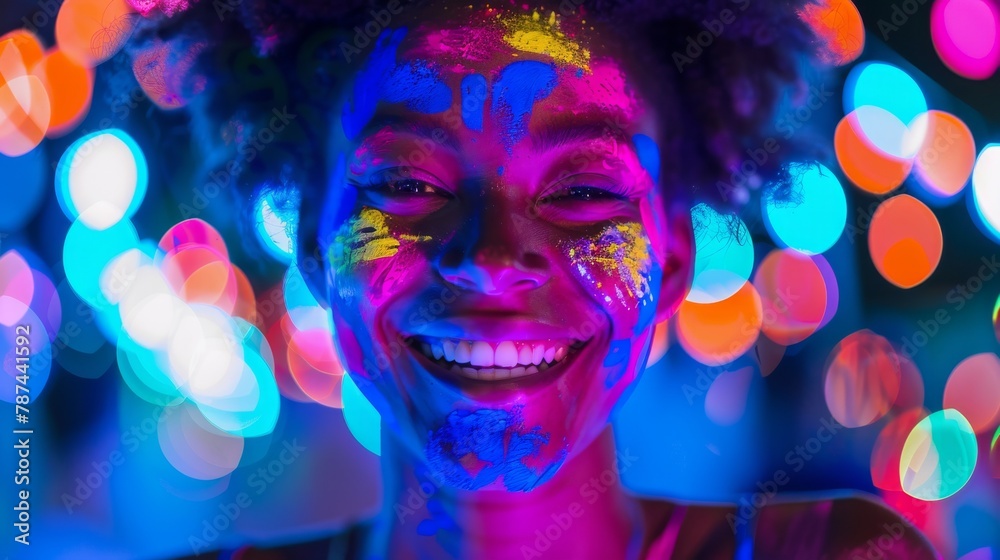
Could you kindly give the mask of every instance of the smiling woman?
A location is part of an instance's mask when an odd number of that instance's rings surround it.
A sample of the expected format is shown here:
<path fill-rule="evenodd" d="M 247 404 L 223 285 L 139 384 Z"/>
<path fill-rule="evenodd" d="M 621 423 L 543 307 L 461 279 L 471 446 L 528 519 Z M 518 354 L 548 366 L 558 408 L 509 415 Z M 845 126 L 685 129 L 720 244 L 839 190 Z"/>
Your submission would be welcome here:
<path fill-rule="evenodd" d="M 138 55 L 167 41 L 180 52 L 198 52 L 200 61 L 164 78 L 180 100 L 188 98 L 198 136 L 207 141 L 206 175 L 223 165 L 245 190 L 249 208 L 264 195 L 274 213 L 289 219 L 296 257 L 316 299 L 331 312 L 339 357 L 356 385 L 378 411 L 386 428 L 382 444 L 386 505 L 376 519 L 314 542 L 269 549 L 241 549 L 239 558 L 536 558 L 851 558 L 876 538 L 882 557 L 918 559 L 935 557 L 918 533 L 876 502 L 861 498 L 768 504 L 746 513 L 739 505 L 688 505 L 630 494 L 621 484 L 609 417 L 643 372 L 656 325 L 674 314 L 689 289 L 694 265 L 691 204 L 704 201 L 724 212 L 757 191 L 769 198 L 788 194 L 788 164 L 807 159 L 809 148 L 800 144 L 763 159 L 739 186 L 727 182 L 772 131 L 776 105 L 804 98 L 813 39 L 796 15 L 803 2 L 608 1 L 560 9 L 465 0 L 361 8 L 330 2 L 246 2 L 237 27 L 203 1 L 180 16 L 142 25 L 132 48 Z M 297 118 L 250 158 L 236 159 L 277 107 L 290 105 Z M 694 55 L 686 46 L 718 21 L 727 25 Z M 414 487 L 427 497 L 418 506 L 398 507 Z M 894 527 L 892 543 L 882 548 L 882 527 Z"/>

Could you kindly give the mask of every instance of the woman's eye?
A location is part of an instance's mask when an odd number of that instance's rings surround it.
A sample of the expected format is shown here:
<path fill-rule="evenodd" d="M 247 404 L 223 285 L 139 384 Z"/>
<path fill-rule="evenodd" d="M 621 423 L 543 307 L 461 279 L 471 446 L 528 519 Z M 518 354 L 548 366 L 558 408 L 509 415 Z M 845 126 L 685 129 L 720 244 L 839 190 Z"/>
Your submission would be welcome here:
<path fill-rule="evenodd" d="M 613 201 L 619 201 L 627 199 L 627 196 L 610 188 L 599 187 L 587 185 L 580 185 L 567 187 L 544 197 L 541 202 L 548 203 L 563 201 L 568 202 L 590 202 Z"/>
<path fill-rule="evenodd" d="M 416 179 L 403 179 L 390 181 L 383 183 L 382 187 L 393 194 L 411 194 L 415 195 L 426 194 L 443 194 L 440 189 L 424 181 Z"/>
<path fill-rule="evenodd" d="M 600 200 L 621 200 L 625 197 L 621 195 L 598 187 L 588 186 L 575 186 L 566 189 L 568 198 L 585 201 Z"/>
<path fill-rule="evenodd" d="M 453 198 L 452 193 L 441 185 L 438 181 L 427 173 L 420 171 L 392 169 L 387 169 L 372 176 L 366 181 L 367 185 L 366 189 L 373 196 L 379 196 L 392 198 L 409 197 L 438 196 L 445 198 Z"/>

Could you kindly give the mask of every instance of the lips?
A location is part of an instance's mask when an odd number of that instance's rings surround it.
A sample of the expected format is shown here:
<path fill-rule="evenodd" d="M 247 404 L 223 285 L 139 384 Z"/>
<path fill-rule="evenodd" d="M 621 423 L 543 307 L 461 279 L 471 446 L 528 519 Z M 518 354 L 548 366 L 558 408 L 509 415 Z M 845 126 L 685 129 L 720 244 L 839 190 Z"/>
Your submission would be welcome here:
<path fill-rule="evenodd" d="M 407 341 L 410 347 L 438 366 L 459 376 L 480 381 L 499 381 L 520 378 L 543 372 L 565 361 L 582 345 L 581 341 L 569 338 L 537 340 L 513 340 L 491 341 L 470 339 L 442 338 L 421 335 L 409 337 Z"/>

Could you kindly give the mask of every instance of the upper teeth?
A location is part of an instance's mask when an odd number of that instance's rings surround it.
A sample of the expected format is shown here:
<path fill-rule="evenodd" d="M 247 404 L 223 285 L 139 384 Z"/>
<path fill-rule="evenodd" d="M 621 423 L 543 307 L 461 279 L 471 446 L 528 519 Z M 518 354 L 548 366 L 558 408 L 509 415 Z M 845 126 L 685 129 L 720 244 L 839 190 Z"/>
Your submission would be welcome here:
<path fill-rule="evenodd" d="M 483 368 L 497 367 L 502 368 L 512 368 L 518 366 L 538 366 L 544 363 L 552 364 L 565 358 L 572 342 L 568 340 L 558 341 L 553 340 L 543 341 L 509 341 L 493 342 L 421 337 L 417 345 L 424 355 L 433 360 L 442 360 L 462 365 Z"/>

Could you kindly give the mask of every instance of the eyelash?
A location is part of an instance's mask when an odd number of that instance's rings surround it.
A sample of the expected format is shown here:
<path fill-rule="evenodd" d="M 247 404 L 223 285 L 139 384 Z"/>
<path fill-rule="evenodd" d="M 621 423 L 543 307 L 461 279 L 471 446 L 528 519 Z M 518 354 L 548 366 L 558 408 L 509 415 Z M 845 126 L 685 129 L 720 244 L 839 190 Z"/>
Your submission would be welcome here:
<path fill-rule="evenodd" d="M 453 198 L 452 194 L 444 188 L 440 187 L 429 181 L 415 177 L 406 177 L 397 170 L 391 169 L 373 174 L 364 185 L 356 184 L 356 186 L 375 191 L 380 191 L 390 196 L 423 196 L 432 195 Z M 409 187 L 419 189 L 417 192 L 406 192 L 402 190 Z"/>
<path fill-rule="evenodd" d="M 600 187 L 589 185 L 573 185 L 560 190 L 556 193 L 544 196 L 540 201 L 543 203 L 547 203 L 560 200 L 573 199 L 585 202 L 604 200 L 618 200 L 616 201 L 628 200 L 628 189 L 621 185 L 616 184 L 605 187 Z M 596 194 L 597 198 L 593 198 Z"/>

